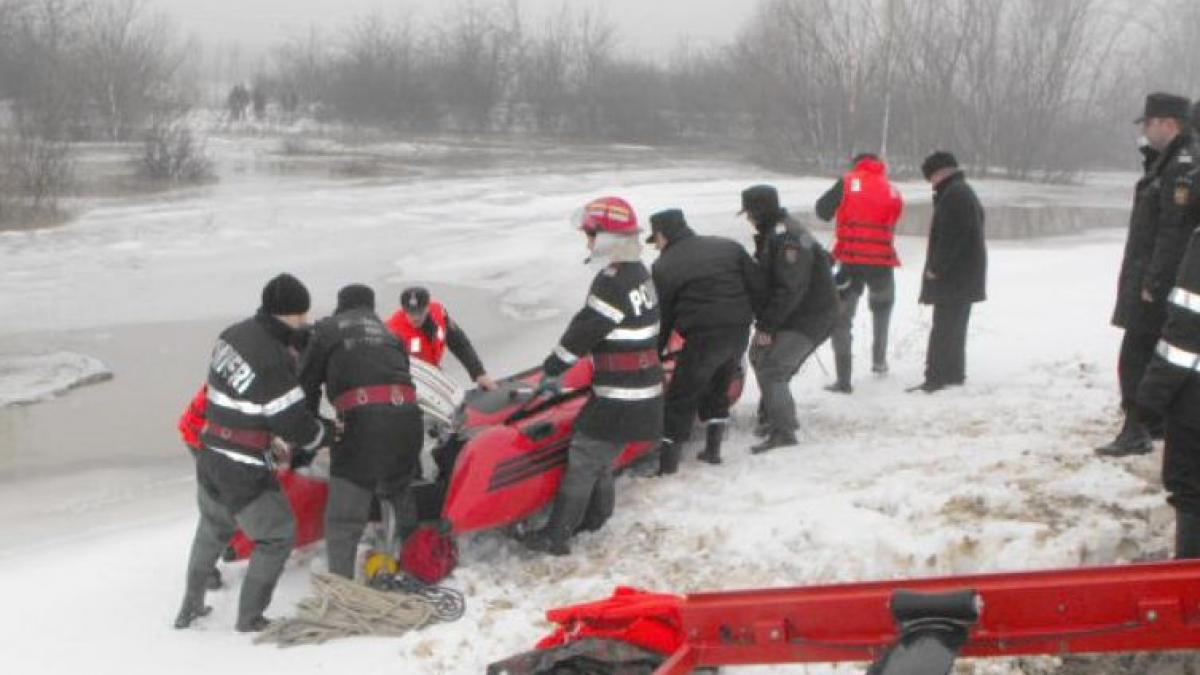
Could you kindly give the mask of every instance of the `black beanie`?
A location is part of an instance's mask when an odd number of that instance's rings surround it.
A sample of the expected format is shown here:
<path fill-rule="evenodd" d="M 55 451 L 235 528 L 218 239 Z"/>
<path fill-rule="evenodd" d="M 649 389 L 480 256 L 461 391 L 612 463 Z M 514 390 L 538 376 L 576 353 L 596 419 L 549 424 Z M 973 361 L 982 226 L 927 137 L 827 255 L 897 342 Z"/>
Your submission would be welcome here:
<path fill-rule="evenodd" d="M 958 168 L 959 165 L 954 155 L 949 152 L 939 150 L 928 156 L 923 162 L 921 166 L 921 170 L 924 177 L 927 181 L 934 173 L 942 169 L 949 168 Z"/>
<path fill-rule="evenodd" d="M 411 287 L 406 289 L 401 293 L 400 300 L 400 304 L 404 310 L 412 312 L 418 312 L 423 311 L 429 306 L 430 300 L 430 293 L 425 287 Z"/>
<path fill-rule="evenodd" d="M 306 286 L 295 277 L 286 273 L 282 273 L 269 281 L 262 290 L 262 309 L 265 313 L 277 316 L 284 316 L 308 313 L 310 306 L 310 296 Z"/>
<path fill-rule="evenodd" d="M 337 295 L 337 304 L 335 313 L 357 309 L 366 309 L 375 310 L 375 295 L 371 288 L 362 284 L 350 284 L 340 289 Z"/>

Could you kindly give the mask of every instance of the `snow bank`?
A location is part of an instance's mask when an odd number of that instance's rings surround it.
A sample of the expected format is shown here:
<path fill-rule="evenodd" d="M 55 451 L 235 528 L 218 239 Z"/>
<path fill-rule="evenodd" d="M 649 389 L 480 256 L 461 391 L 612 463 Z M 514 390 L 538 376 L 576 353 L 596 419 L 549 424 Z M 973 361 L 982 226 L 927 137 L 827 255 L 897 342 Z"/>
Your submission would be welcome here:
<path fill-rule="evenodd" d="M 85 355 L 68 352 L 55 352 L 50 354 L 27 356 L 0 356 L 0 408 L 12 405 L 28 404 L 56 396 L 74 388 L 108 380 L 113 376 L 110 370 L 99 360 Z"/>

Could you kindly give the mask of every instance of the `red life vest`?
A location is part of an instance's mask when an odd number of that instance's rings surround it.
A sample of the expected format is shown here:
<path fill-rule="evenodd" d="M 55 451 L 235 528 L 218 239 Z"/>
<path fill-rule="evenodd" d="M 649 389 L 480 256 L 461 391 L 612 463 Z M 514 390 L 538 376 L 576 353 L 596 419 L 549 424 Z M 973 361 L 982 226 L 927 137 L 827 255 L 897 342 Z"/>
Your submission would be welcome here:
<path fill-rule="evenodd" d="M 207 396 L 208 389 L 205 383 L 190 402 L 178 422 L 178 428 L 186 445 L 193 450 L 201 450 L 200 434 L 206 422 Z"/>
<path fill-rule="evenodd" d="M 895 267 L 900 264 L 894 245 L 894 230 L 903 208 L 903 198 L 887 179 L 886 166 L 880 159 L 864 158 L 843 179 L 843 196 L 836 214 L 836 242 L 833 253 L 836 260 L 843 263 Z"/>
<path fill-rule="evenodd" d="M 446 350 L 447 322 L 447 313 L 443 305 L 436 301 L 430 301 L 429 314 L 436 326 L 435 335 L 432 340 L 420 327 L 414 326 L 403 309 L 396 311 L 387 322 L 389 328 L 405 346 L 410 355 L 439 367 Z"/>

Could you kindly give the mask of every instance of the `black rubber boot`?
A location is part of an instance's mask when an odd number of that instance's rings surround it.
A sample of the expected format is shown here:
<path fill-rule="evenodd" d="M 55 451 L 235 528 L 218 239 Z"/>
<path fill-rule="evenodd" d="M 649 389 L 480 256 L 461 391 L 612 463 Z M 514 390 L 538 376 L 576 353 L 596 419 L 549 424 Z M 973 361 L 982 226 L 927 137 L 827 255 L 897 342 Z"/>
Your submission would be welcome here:
<path fill-rule="evenodd" d="M 522 544 L 528 549 L 556 556 L 565 556 L 570 554 L 570 538 L 573 531 L 582 520 L 591 500 L 591 495 L 568 494 L 560 491 L 554 502 L 550 518 L 545 527 L 534 532 L 522 540 Z"/>
<path fill-rule="evenodd" d="M 704 450 L 698 455 L 698 459 L 710 464 L 717 465 L 722 464 L 721 453 L 721 447 L 723 440 L 725 429 L 725 424 L 715 423 L 708 423 L 706 430 L 706 441 Z"/>
<path fill-rule="evenodd" d="M 764 438 L 769 436 L 772 430 L 764 408 L 761 398 L 756 413 L 756 423 L 752 433 L 755 437 Z"/>
<path fill-rule="evenodd" d="M 1200 514 L 1177 510 L 1176 515 L 1175 559 L 1191 559 L 1200 558 Z"/>
<path fill-rule="evenodd" d="M 1143 425 L 1136 420 L 1134 415 L 1127 413 L 1123 427 L 1114 440 L 1107 444 L 1094 450 L 1097 455 L 1107 457 L 1120 457 L 1147 454 L 1153 451 L 1153 443 L 1149 434 Z"/>
<path fill-rule="evenodd" d="M 659 465 L 658 476 L 670 475 L 675 474 L 678 470 L 681 458 L 682 449 L 679 444 L 669 439 L 665 439 L 660 443 L 659 454 Z"/>
<path fill-rule="evenodd" d="M 852 357 L 848 354 L 838 354 L 835 358 L 835 368 L 837 376 L 837 381 L 825 387 L 826 390 L 831 392 L 848 394 L 852 392 L 851 378 L 852 374 Z"/>
<path fill-rule="evenodd" d="M 259 632 L 265 629 L 271 622 L 262 615 L 271 602 L 276 583 L 276 580 L 266 581 L 248 577 L 244 580 L 240 598 L 238 616 L 235 628 L 240 632 Z"/>
<path fill-rule="evenodd" d="M 211 607 L 204 604 L 205 589 L 207 581 L 207 575 L 191 574 L 188 579 L 183 603 L 174 623 L 175 629 L 182 629 L 190 627 L 194 620 L 208 615 L 211 611 Z"/>
<path fill-rule="evenodd" d="M 890 317 L 892 308 L 890 304 L 883 307 L 872 307 L 873 342 L 872 347 L 872 372 L 879 377 L 887 374 L 889 369 L 887 360 L 888 340 Z"/>
<path fill-rule="evenodd" d="M 615 483 L 610 475 L 599 480 L 593 491 L 583 518 L 575 532 L 592 532 L 600 530 L 611 516 L 615 507 Z"/>
<path fill-rule="evenodd" d="M 787 432 L 773 431 L 767 439 L 760 443 L 751 447 L 752 454 L 761 454 L 776 448 L 797 445 L 798 441 L 793 432 Z"/>

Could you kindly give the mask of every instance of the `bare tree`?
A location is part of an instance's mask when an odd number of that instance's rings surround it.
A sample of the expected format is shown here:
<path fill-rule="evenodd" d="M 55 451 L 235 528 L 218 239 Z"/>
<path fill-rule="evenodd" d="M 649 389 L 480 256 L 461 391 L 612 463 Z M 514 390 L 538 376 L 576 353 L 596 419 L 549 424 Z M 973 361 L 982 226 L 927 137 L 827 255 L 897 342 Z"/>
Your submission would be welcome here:
<path fill-rule="evenodd" d="M 577 17 L 572 37 L 576 51 L 574 58 L 574 86 L 577 92 L 578 108 L 575 116 L 581 126 L 579 132 L 587 136 L 597 136 L 602 128 L 600 98 L 606 71 L 612 60 L 612 52 L 616 43 L 616 29 L 612 21 L 593 7 L 587 7 Z"/>
<path fill-rule="evenodd" d="M 521 35 L 519 14 L 516 5 L 511 3 L 505 8 L 481 5 L 472 0 L 457 3 L 436 40 L 438 46 L 440 91 L 447 105 L 475 132 L 489 128 L 491 115 L 505 94 L 511 90 L 519 56 Z"/>
<path fill-rule="evenodd" d="M 140 0 L 117 0 L 85 5 L 86 16 L 82 47 L 83 65 L 92 110 L 102 125 L 106 137 L 112 140 L 124 140 L 144 125 L 157 110 L 177 105 L 178 93 L 174 87 L 175 77 L 185 61 L 185 52 L 172 38 L 170 26 L 164 16 L 149 16 Z"/>
<path fill-rule="evenodd" d="M 547 19 L 542 29 L 524 51 L 524 57 L 518 78 L 517 95 L 531 106 L 537 132 L 555 134 L 562 132 L 564 118 L 568 111 L 570 96 L 569 74 L 572 66 L 570 16 L 564 6 L 557 15 Z"/>

